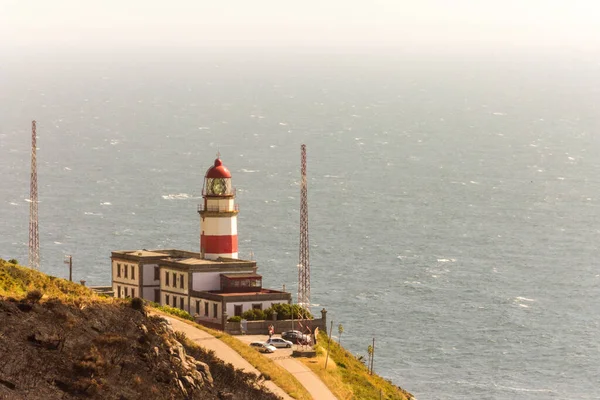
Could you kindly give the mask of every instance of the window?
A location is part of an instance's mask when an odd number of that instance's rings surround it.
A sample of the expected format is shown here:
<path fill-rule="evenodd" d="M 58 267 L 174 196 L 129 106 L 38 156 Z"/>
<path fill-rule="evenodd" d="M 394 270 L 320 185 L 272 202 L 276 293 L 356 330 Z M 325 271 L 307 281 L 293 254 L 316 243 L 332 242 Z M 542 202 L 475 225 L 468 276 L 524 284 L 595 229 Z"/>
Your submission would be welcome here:
<path fill-rule="evenodd" d="M 128 278 L 128 266 L 126 263 L 124 266 L 124 278 Z"/>
<path fill-rule="evenodd" d="M 234 305 L 234 316 L 241 316 L 243 308 L 243 306 L 241 305 Z"/>
<path fill-rule="evenodd" d="M 121 286 L 117 286 L 117 297 L 120 298 L 121 296 Z"/>
<path fill-rule="evenodd" d="M 204 314 L 207 318 L 209 315 L 209 303 L 207 302 L 205 302 L 204 305 L 205 307 Z"/>
<path fill-rule="evenodd" d="M 132 288 L 131 293 L 131 297 L 134 298 L 135 296 L 135 290 L 136 289 Z"/>
<path fill-rule="evenodd" d="M 123 297 L 128 297 L 128 287 L 125 287 L 124 290 L 125 296 Z"/>
<path fill-rule="evenodd" d="M 173 287 L 176 288 L 177 286 L 177 275 L 174 271 L 172 274 L 173 283 Z"/>
<path fill-rule="evenodd" d="M 198 314 L 199 316 L 200 312 L 200 301 L 198 300 L 196 300 L 196 314 Z"/>
<path fill-rule="evenodd" d="M 159 280 L 160 278 L 160 270 L 158 266 L 155 266 L 154 269 L 154 280 Z"/>
<path fill-rule="evenodd" d="M 214 318 L 217 318 L 218 316 L 218 305 L 217 303 L 213 303 L 213 312 Z"/>
<path fill-rule="evenodd" d="M 184 287 L 184 276 L 182 273 L 180 276 L 180 288 L 183 289 Z"/>
<path fill-rule="evenodd" d="M 121 275 L 121 264 L 119 263 L 117 263 L 117 277 L 119 277 L 120 279 Z"/>
<path fill-rule="evenodd" d="M 259 304 L 252 304 L 252 309 L 262 310 L 262 303 L 257 303 Z"/>
<path fill-rule="evenodd" d="M 135 266 L 133 265 L 131 265 L 131 279 L 135 279 Z"/>
<path fill-rule="evenodd" d="M 165 295 L 165 304 L 168 305 L 169 305 L 169 299 L 170 301 L 169 296 L 170 295 Z"/>
<path fill-rule="evenodd" d="M 160 289 L 155 289 L 154 292 L 154 301 L 158 303 L 160 303 Z"/>
<path fill-rule="evenodd" d="M 165 286 L 169 286 L 170 285 L 169 280 L 169 272 L 167 271 L 165 271 Z"/>
<path fill-rule="evenodd" d="M 183 311 L 184 309 L 184 299 L 182 296 L 180 299 L 180 307 Z"/>

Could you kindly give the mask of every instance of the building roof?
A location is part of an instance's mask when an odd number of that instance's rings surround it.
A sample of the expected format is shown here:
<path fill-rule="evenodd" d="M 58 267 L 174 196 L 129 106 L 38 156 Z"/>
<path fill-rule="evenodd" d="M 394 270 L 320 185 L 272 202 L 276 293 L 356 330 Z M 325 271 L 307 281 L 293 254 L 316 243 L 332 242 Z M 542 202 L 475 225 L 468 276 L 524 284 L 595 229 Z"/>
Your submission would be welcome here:
<path fill-rule="evenodd" d="M 191 257 L 193 258 L 171 258 L 171 257 L 166 259 L 166 261 L 171 261 L 176 262 L 180 264 L 191 265 L 207 265 L 220 264 L 223 262 L 219 260 L 213 260 Z"/>
<path fill-rule="evenodd" d="M 240 296 L 248 296 L 250 297 L 271 294 L 289 294 L 288 292 L 278 291 L 279 290 L 267 289 L 263 288 L 259 291 L 253 292 L 229 292 L 218 290 L 212 290 L 207 292 L 212 294 L 225 297 Z"/>
<path fill-rule="evenodd" d="M 223 276 L 229 279 L 253 279 L 262 278 L 262 276 L 258 274 L 252 273 L 253 274 L 241 273 L 236 274 L 235 273 L 231 274 L 221 274 L 221 276 Z"/>
<path fill-rule="evenodd" d="M 236 273 L 240 268 L 242 273 L 249 273 L 248 268 L 256 268 L 256 262 L 254 261 L 231 258 L 220 257 L 216 259 L 205 259 L 198 253 L 175 249 L 164 249 L 150 250 L 145 249 L 141 250 L 127 250 L 113 251 L 111 259 L 122 259 L 134 262 L 150 262 L 172 267 L 194 271 L 199 270 L 211 271 L 223 269 L 223 272 Z"/>
<path fill-rule="evenodd" d="M 190 295 L 193 297 L 206 299 L 216 301 L 220 301 L 224 299 L 228 299 L 225 301 L 258 301 L 281 300 L 292 301 L 291 293 L 277 290 L 263 288 L 259 291 L 255 292 L 224 292 L 219 290 L 201 291 L 190 290 Z"/>
<path fill-rule="evenodd" d="M 207 170 L 205 177 L 208 178 L 231 178 L 231 174 L 229 170 L 223 165 L 222 161 L 218 158 L 214 160 L 214 165 Z"/>
<path fill-rule="evenodd" d="M 164 252 L 156 250 L 149 250 L 143 249 L 141 250 L 133 250 L 119 251 L 115 251 L 114 250 L 113 255 L 117 254 L 118 255 L 127 255 L 141 257 L 167 257 L 169 256 L 168 252 Z"/>

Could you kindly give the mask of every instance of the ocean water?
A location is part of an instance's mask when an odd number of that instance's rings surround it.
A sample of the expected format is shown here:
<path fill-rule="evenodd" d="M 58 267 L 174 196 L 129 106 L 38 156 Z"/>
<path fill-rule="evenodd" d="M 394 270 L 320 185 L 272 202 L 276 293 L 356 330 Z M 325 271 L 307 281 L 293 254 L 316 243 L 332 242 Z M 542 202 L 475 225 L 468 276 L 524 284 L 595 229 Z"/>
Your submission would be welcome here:
<path fill-rule="evenodd" d="M 375 371 L 423 399 L 600 399 L 600 273 L 597 248 L 600 237 L 600 58 L 566 51 L 426 55 L 393 50 L 329 52 L 262 50 L 133 50 L 129 51 L 5 53 L 0 62 L 0 257 L 27 262 L 30 133 L 30 121 L 37 118 L 41 270 L 67 278 L 63 255 L 73 254 L 74 278 L 97 286 L 110 284 L 109 259 L 112 249 L 171 248 L 199 250 L 199 218 L 195 207 L 200 201 L 203 176 L 218 152 L 231 171 L 238 194 L 240 257 L 255 256 L 265 286 L 296 291 L 298 253 L 300 144 L 308 144 L 310 252 L 313 313 L 325 307 L 330 320 L 345 327 L 342 344 L 359 356 L 376 337 Z"/>

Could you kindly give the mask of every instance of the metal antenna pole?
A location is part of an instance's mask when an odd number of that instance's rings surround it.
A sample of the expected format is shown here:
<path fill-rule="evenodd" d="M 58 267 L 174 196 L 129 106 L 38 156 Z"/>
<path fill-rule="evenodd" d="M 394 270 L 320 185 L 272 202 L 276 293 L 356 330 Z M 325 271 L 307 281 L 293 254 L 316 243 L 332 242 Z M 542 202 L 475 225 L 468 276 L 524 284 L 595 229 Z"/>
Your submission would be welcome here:
<path fill-rule="evenodd" d="M 37 179 L 36 148 L 36 122 L 35 119 L 32 123 L 32 138 L 31 161 L 30 190 L 30 196 L 29 200 L 30 204 L 29 239 L 29 259 L 28 263 L 30 268 L 35 269 L 39 269 L 40 265 L 39 244 L 38 215 L 38 202 Z"/>
<path fill-rule="evenodd" d="M 310 276 L 309 253 L 309 241 L 308 218 L 307 183 L 307 179 L 306 144 L 301 145 L 301 196 L 300 219 L 300 235 L 299 254 L 298 277 L 298 302 L 300 306 L 309 309 L 310 305 Z"/>

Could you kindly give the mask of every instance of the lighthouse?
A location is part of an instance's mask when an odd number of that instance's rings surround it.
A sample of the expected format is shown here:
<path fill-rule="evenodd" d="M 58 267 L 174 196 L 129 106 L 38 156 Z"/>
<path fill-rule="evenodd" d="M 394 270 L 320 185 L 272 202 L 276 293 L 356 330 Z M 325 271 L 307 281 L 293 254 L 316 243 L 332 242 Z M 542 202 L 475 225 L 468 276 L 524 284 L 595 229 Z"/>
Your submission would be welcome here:
<path fill-rule="evenodd" d="M 231 182 L 231 173 L 223 164 L 218 156 L 213 165 L 206 171 L 202 193 L 204 202 L 197 208 L 200 215 L 200 252 L 202 257 L 206 259 L 216 259 L 220 257 L 231 258 L 238 258 L 237 216 L 238 208 L 235 202 L 235 192 Z"/>

